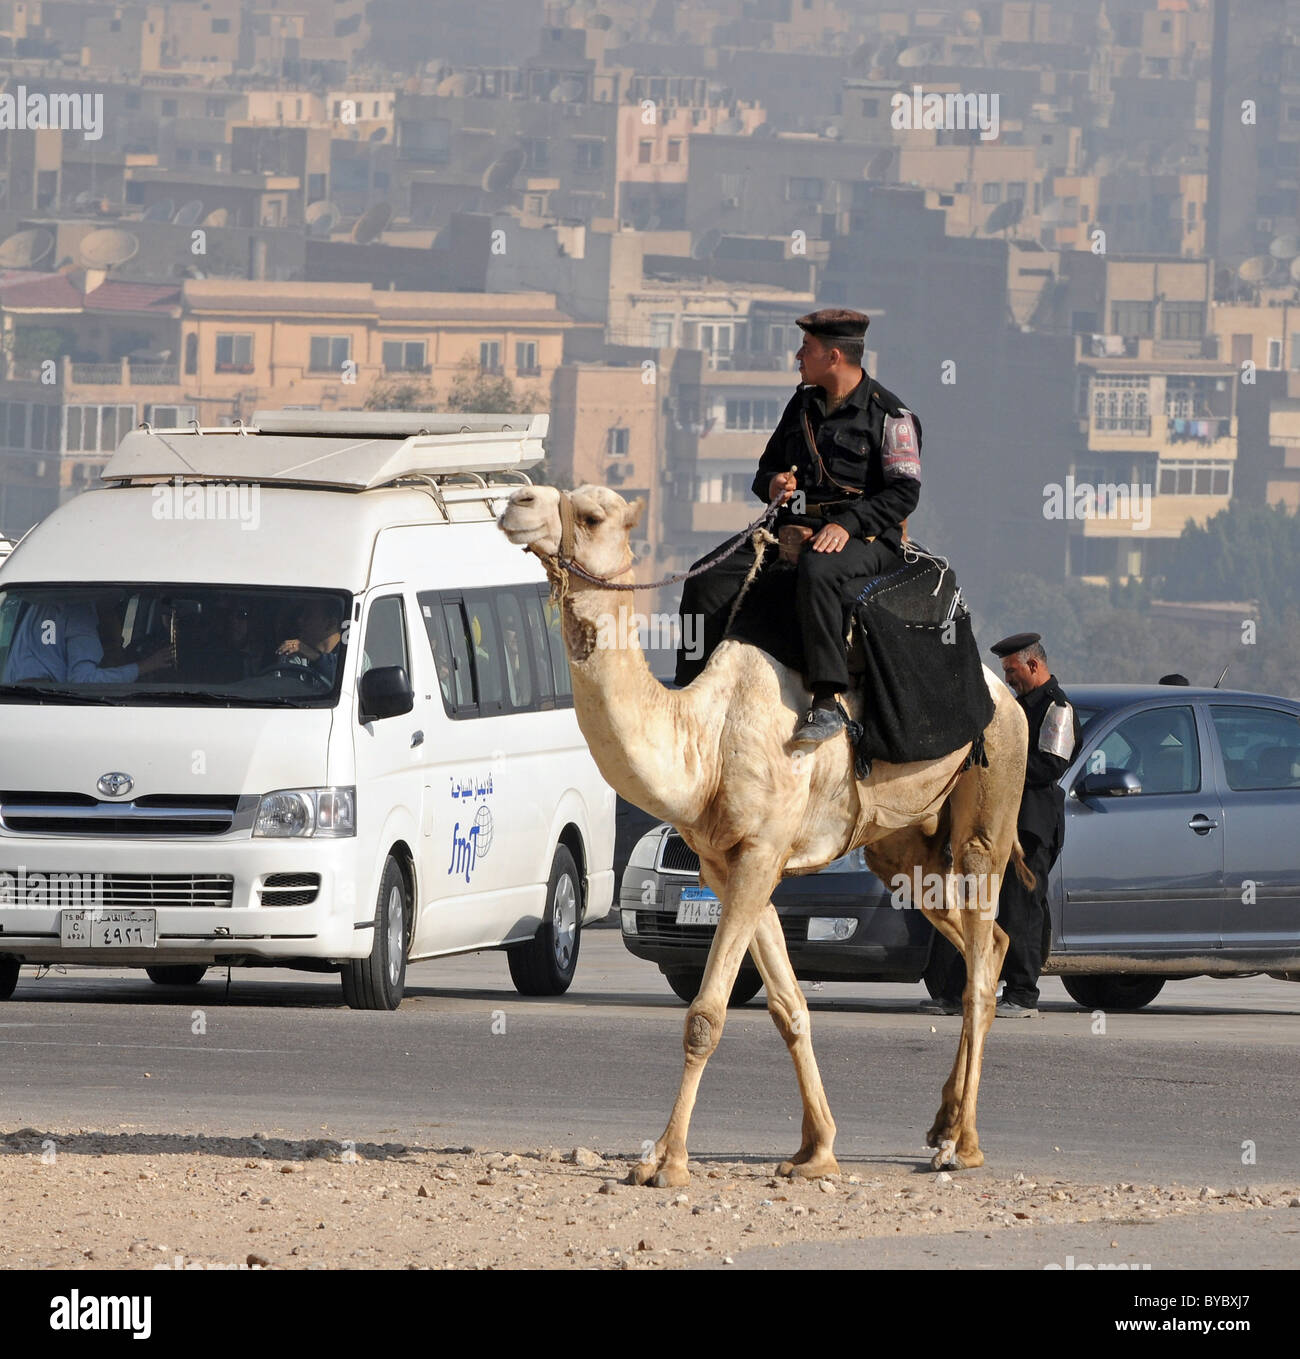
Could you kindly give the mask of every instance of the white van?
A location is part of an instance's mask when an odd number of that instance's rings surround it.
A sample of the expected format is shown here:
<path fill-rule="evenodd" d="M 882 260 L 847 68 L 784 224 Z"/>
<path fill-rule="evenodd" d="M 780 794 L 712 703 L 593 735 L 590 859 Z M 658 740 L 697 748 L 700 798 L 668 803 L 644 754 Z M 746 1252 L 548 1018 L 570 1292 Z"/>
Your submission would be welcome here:
<path fill-rule="evenodd" d="M 494 523 L 510 492 L 539 460 L 548 417 L 259 411 L 251 429 L 140 429 L 128 434 L 102 473 L 108 485 L 70 500 L 24 538 L 0 569 L 0 997 L 11 995 L 22 963 L 144 967 L 159 984 L 196 984 L 208 967 L 266 965 L 341 971 L 345 1001 L 358 1009 L 394 1009 L 402 998 L 407 960 L 504 947 L 515 986 L 525 994 L 561 994 L 573 979 L 581 927 L 611 909 L 615 794 L 601 778 L 576 724 L 566 657 L 537 558 L 511 547 Z"/>

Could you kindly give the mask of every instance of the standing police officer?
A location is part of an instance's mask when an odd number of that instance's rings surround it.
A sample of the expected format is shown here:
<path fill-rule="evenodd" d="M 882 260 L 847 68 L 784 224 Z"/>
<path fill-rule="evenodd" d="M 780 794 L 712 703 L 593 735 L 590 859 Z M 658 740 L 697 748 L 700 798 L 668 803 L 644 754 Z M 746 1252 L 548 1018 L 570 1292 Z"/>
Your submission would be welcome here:
<path fill-rule="evenodd" d="M 1029 747 L 1024 789 L 1017 822 L 1017 836 L 1036 884 L 1027 890 L 1009 864 L 1001 882 L 997 920 L 1010 939 L 1001 974 L 1004 988 L 995 1012 L 999 1017 L 1024 1017 L 1037 1014 L 1039 976 L 1050 951 L 1051 923 L 1046 897 L 1049 872 L 1061 852 L 1064 834 L 1064 792 L 1057 782 L 1070 763 L 1079 738 L 1079 724 L 1069 701 L 1049 669 L 1039 633 L 1012 634 L 990 648 L 1001 660 L 1005 680 L 1016 694 L 1029 722 Z M 941 937 L 935 940 L 932 964 L 939 976 L 939 996 L 919 1007 L 926 1012 L 959 1013 L 966 978 L 964 962 L 955 948 Z"/>
<path fill-rule="evenodd" d="M 793 737 L 795 745 L 817 745 L 844 728 L 835 697 L 849 686 L 844 640 L 845 606 L 869 579 L 898 564 L 903 522 L 919 503 L 921 424 L 893 395 L 868 376 L 861 366 L 869 317 L 857 311 L 833 308 L 812 312 L 796 321 L 806 335 L 797 357 L 802 380 L 763 452 L 751 490 L 762 500 L 783 505 L 774 527 L 803 523 L 816 531 L 798 559 L 796 585 L 797 610 L 804 648 L 804 673 L 813 702 Z M 702 617 L 703 653 L 694 660 L 679 652 L 676 681 L 684 686 L 696 677 L 721 639 L 734 600 L 756 557 L 748 539 L 737 551 L 684 586 L 680 612 Z M 764 569 L 778 560 L 769 553 Z"/>

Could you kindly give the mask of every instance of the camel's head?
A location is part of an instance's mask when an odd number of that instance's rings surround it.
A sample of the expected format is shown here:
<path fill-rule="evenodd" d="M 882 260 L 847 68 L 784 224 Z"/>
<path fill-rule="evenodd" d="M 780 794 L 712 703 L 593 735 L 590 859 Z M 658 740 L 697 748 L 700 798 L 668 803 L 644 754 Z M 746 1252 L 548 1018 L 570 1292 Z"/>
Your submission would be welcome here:
<path fill-rule="evenodd" d="M 615 578 L 631 566 L 628 536 L 641 517 L 645 502 L 641 498 L 629 505 L 618 493 L 604 486 L 585 485 L 566 493 L 548 485 L 523 487 L 513 492 L 497 524 L 512 543 L 525 547 L 544 559 L 559 554 L 567 518 L 571 523 L 572 547 L 566 546 L 569 557 L 595 576 Z"/>

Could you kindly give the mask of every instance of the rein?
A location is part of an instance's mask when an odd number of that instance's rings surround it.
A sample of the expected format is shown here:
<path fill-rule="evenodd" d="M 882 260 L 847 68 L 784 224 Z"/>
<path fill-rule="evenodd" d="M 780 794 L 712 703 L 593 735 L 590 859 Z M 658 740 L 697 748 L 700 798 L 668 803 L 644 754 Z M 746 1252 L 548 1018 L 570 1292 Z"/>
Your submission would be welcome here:
<path fill-rule="evenodd" d="M 612 590 L 628 591 L 657 589 L 689 579 L 702 573 L 739 550 L 745 540 L 756 531 L 765 528 L 775 517 L 781 506 L 779 501 L 769 505 L 764 514 L 723 544 L 721 548 L 688 570 L 651 583 L 621 583 L 591 573 L 574 559 L 575 521 L 572 503 L 562 491 L 559 498 L 561 533 L 558 553 L 551 555 L 538 554 L 551 578 L 554 592 L 562 598 L 567 595 L 569 586 L 567 577 L 569 572 L 588 582 Z M 622 570 L 627 571 L 635 563 L 633 558 Z"/>

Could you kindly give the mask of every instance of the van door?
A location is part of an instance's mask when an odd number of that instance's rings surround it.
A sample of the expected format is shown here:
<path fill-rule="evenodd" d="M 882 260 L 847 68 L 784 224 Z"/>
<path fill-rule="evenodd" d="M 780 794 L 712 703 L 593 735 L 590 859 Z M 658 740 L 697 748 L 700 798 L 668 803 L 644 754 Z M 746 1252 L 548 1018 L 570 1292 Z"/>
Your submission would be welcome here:
<path fill-rule="evenodd" d="M 404 667 L 415 689 L 415 706 L 409 713 L 362 723 L 359 704 L 354 718 L 358 833 L 366 837 L 367 846 L 377 858 L 374 882 L 356 884 L 361 904 L 375 897 L 388 844 L 377 843 L 377 836 L 406 838 L 414 851 L 418 841 L 424 791 L 423 767 L 430 704 L 423 697 L 429 686 L 422 686 L 418 660 L 412 657 L 404 600 L 397 586 L 372 595 L 361 626 L 363 642 L 357 673 L 358 691 L 362 676 L 370 670 L 390 666 Z"/>

